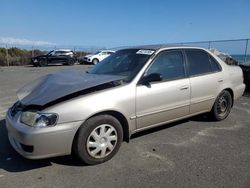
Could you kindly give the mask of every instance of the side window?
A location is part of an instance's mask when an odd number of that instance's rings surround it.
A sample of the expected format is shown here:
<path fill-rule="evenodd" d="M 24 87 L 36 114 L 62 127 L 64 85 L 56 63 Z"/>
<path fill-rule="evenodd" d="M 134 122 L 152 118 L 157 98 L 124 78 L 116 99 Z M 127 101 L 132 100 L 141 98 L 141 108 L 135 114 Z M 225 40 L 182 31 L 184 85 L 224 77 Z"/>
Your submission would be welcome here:
<path fill-rule="evenodd" d="M 146 73 L 146 75 L 148 75 L 154 73 L 158 73 L 162 75 L 164 81 L 165 80 L 171 80 L 183 78 L 185 77 L 185 72 L 183 56 L 182 52 L 177 50 L 175 51 L 166 51 L 159 54 L 156 58 L 153 63 L 150 67 Z"/>
<path fill-rule="evenodd" d="M 186 53 L 189 65 L 189 72 L 190 76 L 191 76 L 208 73 L 212 71 L 211 68 L 210 61 L 209 57 L 207 53 L 201 50 L 186 50 Z"/>
<path fill-rule="evenodd" d="M 209 56 L 211 66 L 212 72 L 217 72 L 221 71 L 221 68 L 217 61 L 210 55 Z"/>

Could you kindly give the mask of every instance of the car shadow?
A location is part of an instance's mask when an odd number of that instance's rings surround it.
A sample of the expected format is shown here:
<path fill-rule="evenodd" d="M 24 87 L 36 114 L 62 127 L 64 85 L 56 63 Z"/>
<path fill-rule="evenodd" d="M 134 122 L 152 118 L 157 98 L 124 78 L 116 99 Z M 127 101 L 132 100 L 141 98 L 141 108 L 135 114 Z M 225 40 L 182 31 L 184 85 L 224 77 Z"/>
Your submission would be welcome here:
<path fill-rule="evenodd" d="M 134 139 L 140 137 L 145 136 L 149 134 L 155 133 L 163 130 L 166 129 L 173 127 L 177 125 L 179 125 L 185 123 L 189 121 L 189 119 L 186 119 L 182 120 L 175 122 L 167 124 L 163 124 L 163 125 L 148 129 L 141 131 L 136 133 L 131 136 L 131 139 Z"/>
<path fill-rule="evenodd" d="M 11 146 L 8 139 L 7 132 L 5 124 L 5 120 L 0 120 L 0 169 L 3 169 L 9 172 L 20 172 L 25 171 L 51 166 L 53 165 L 53 163 L 62 165 L 71 166 L 89 166 L 79 161 L 75 156 L 71 155 L 46 159 L 36 160 L 31 160 L 24 158 L 15 151 Z M 189 118 L 175 122 L 152 128 L 136 133 L 131 136 L 131 139 L 135 139 L 139 137 L 145 136 L 149 134 L 155 133 L 175 126 L 178 125 L 186 123 L 190 121 L 203 122 L 212 122 L 214 121 L 205 114 L 201 114 L 203 115 L 199 115 Z"/>
<path fill-rule="evenodd" d="M 244 94 L 242 95 L 245 97 L 246 97 L 250 98 L 250 87 L 247 87 L 245 90 Z"/>
<path fill-rule="evenodd" d="M 51 158 L 47 159 L 35 160 L 30 160 L 23 157 L 16 152 L 12 147 L 9 142 L 6 128 L 5 124 L 5 120 L 0 120 L 0 169 L 2 169 L 9 172 L 20 172 L 27 171 L 40 168 L 51 166 L 53 165 L 53 163 L 70 166 L 87 166 L 78 160 L 76 157 L 72 156 L 67 156 Z"/>
<path fill-rule="evenodd" d="M 163 124 L 163 125 L 152 128 L 142 131 L 139 132 L 132 135 L 131 138 L 132 139 L 136 138 L 157 132 L 166 129 L 179 125 L 186 123 L 190 121 L 201 122 L 216 122 L 210 118 L 207 114 L 200 114 L 202 115 L 197 115 L 192 117 L 181 120 L 171 123 Z"/>
<path fill-rule="evenodd" d="M 37 66 L 36 66 L 28 64 L 29 65 L 24 65 L 24 67 L 29 68 L 37 68 L 50 67 L 57 67 L 68 66 L 70 65 L 58 64 L 49 64 L 46 66 L 41 66 L 43 67 Z"/>

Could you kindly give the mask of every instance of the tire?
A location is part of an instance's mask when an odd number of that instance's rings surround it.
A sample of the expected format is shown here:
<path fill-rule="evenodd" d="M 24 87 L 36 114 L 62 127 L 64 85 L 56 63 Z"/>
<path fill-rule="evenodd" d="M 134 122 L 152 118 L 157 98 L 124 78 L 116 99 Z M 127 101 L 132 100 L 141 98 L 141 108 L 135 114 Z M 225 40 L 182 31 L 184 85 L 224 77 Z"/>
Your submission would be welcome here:
<path fill-rule="evenodd" d="M 48 64 L 47 60 L 45 59 L 41 59 L 39 62 L 39 66 L 42 67 L 49 65 Z"/>
<path fill-rule="evenodd" d="M 224 120 L 229 114 L 231 110 L 233 102 L 233 100 L 231 95 L 228 90 L 223 90 L 219 95 L 216 100 L 210 113 L 210 116 L 213 120 L 218 121 Z"/>
<path fill-rule="evenodd" d="M 99 60 L 95 58 L 95 59 L 92 60 L 92 63 L 95 65 L 100 62 L 99 61 Z"/>
<path fill-rule="evenodd" d="M 75 64 L 74 60 L 68 60 L 67 64 L 65 65 L 70 65 L 71 66 Z"/>
<path fill-rule="evenodd" d="M 73 151 L 76 156 L 83 162 L 90 165 L 98 164 L 107 161 L 113 157 L 118 151 L 120 147 L 121 143 L 123 139 L 123 131 L 122 126 L 118 120 L 114 117 L 110 115 L 98 115 L 100 116 L 95 116 L 87 120 L 79 129 L 74 139 L 73 147 Z"/>

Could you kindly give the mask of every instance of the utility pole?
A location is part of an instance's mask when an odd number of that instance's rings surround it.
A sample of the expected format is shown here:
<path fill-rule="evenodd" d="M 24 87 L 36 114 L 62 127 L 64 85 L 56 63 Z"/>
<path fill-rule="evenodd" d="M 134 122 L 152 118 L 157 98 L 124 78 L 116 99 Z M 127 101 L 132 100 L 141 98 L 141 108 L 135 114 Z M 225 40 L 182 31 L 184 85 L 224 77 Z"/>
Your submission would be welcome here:
<path fill-rule="evenodd" d="M 247 59 L 247 55 L 248 47 L 248 43 L 249 39 L 246 39 L 246 43 L 245 52 L 245 56 L 244 61 L 246 64 Z"/>
<path fill-rule="evenodd" d="M 33 44 L 32 49 L 31 55 L 33 58 L 34 54 L 34 46 Z"/>
<path fill-rule="evenodd" d="M 8 51 L 8 47 L 6 43 L 6 49 L 5 47 L 6 53 L 6 59 L 7 65 L 9 68 L 9 62 Z"/>
<path fill-rule="evenodd" d="M 209 41 L 208 44 L 208 49 L 212 48 L 211 47 L 211 41 Z"/>

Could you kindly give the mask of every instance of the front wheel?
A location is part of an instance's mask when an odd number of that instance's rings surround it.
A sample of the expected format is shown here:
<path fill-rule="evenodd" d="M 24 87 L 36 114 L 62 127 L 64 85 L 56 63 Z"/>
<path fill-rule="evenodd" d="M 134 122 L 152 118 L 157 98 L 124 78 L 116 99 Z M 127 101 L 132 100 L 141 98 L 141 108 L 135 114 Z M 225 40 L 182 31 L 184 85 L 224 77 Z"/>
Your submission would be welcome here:
<path fill-rule="evenodd" d="M 100 61 L 97 59 L 93 59 L 92 63 L 95 65 Z"/>
<path fill-rule="evenodd" d="M 213 120 L 220 121 L 225 119 L 229 114 L 231 110 L 233 101 L 231 94 L 226 90 L 225 90 L 221 92 L 217 98 L 211 111 L 210 114 Z"/>
<path fill-rule="evenodd" d="M 48 64 L 47 60 L 45 59 L 41 59 L 39 62 L 39 66 L 42 67 L 49 65 Z"/>
<path fill-rule="evenodd" d="M 102 163 L 112 158 L 116 154 L 120 147 L 121 143 L 123 139 L 123 130 L 121 125 L 119 121 L 115 117 L 108 115 L 98 115 L 100 116 L 95 116 L 87 120 L 80 128 L 74 140 L 73 146 L 73 150 L 80 160 L 87 164 L 91 164 L 90 165 Z"/>

